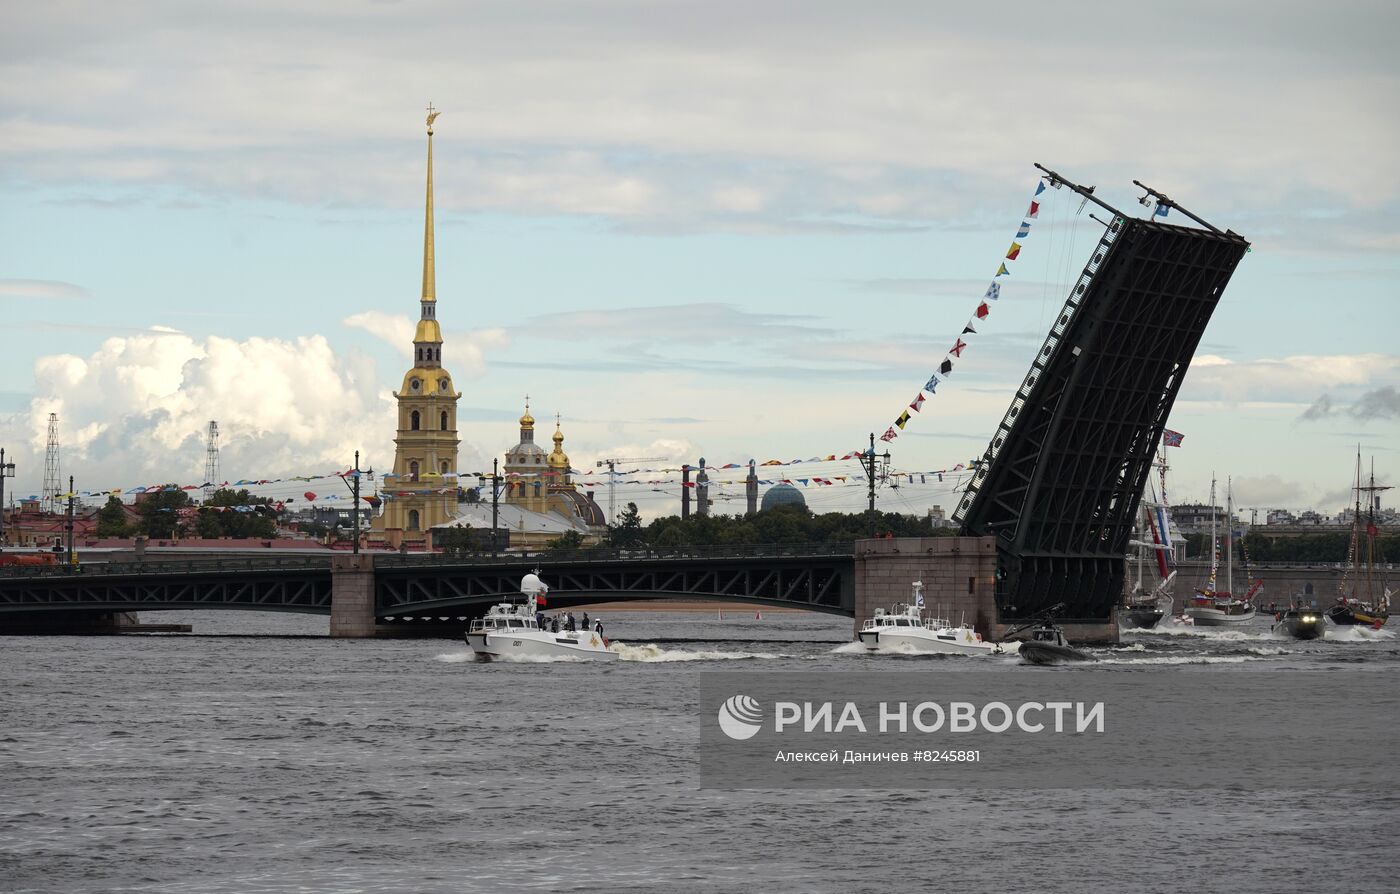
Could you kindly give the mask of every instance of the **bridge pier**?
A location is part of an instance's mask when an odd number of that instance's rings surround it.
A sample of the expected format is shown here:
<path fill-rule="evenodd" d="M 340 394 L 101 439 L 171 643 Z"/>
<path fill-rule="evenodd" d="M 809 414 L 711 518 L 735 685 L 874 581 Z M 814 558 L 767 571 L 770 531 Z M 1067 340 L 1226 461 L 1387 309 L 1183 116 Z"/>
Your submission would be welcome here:
<path fill-rule="evenodd" d="M 955 624 L 966 619 L 984 638 L 999 639 L 1011 625 L 998 623 L 995 600 L 996 544 L 993 536 L 957 536 L 951 537 L 875 539 L 855 542 L 855 599 L 854 628 L 857 633 L 876 608 L 888 608 L 895 602 L 910 602 L 912 581 L 922 580 L 925 586 L 926 611 L 946 616 Z M 1061 624 L 1071 643 L 1118 643 L 1119 633 L 1115 619 L 1098 624 Z"/>
<path fill-rule="evenodd" d="M 331 573 L 331 609 L 330 636 L 337 638 L 363 638 L 376 636 L 375 576 L 373 556 L 364 554 L 332 556 Z"/>
<path fill-rule="evenodd" d="M 996 620 L 994 593 L 996 562 L 995 537 L 947 537 L 875 539 L 855 541 L 855 600 L 854 629 L 858 633 L 863 622 L 872 616 L 875 608 L 889 608 L 894 602 L 910 602 L 912 581 L 923 580 L 927 611 L 947 615 L 955 624 L 964 619 L 985 637 Z"/>

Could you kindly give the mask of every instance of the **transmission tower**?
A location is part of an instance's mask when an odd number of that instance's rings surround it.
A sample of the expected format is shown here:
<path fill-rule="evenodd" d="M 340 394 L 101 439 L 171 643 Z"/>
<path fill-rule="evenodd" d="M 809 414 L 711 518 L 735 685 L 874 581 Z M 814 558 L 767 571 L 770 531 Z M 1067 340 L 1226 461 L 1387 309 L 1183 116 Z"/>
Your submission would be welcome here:
<path fill-rule="evenodd" d="M 212 420 L 208 423 L 205 474 L 205 485 L 203 489 L 203 501 L 207 504 L 213 491 L 217 489 L 220 463 L 219 458 L 219 435 L 217 421 Z"/>
<path fill-rule="evenodd" d="M 41 507 L 44 512 L 53 513 L 61 490 L 60 471 L 60 448 L 58 436 L 58 417 L 56 413 L 50 413 L 48 423 L 47 443 Z"/>

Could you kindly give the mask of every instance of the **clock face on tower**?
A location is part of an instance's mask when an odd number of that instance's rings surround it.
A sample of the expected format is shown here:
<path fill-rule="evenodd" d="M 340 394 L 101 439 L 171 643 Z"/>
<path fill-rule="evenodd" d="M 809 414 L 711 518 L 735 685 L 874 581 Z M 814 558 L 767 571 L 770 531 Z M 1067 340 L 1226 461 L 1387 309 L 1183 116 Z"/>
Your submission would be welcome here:
<path fill-rule="evenodd" d="M 439 391 L 443 393 L 447 392 L 449 387 L 449 383 L 447 379 L 443 378 L 438 381 Z"/>
<path fill-rule="evenodd" d="M 410 380 L 410 389 L 415 392 L 419 391 L 421 387 L 421 382 L 418 378 L 414 378 Z"/>

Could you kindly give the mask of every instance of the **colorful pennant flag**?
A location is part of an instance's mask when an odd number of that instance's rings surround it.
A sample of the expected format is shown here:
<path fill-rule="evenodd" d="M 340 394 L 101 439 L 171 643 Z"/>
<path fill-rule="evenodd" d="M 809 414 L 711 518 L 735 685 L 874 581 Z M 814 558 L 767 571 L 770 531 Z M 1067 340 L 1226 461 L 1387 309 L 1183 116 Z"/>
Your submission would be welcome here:
<path fill-rule="evenodd" d="M 951 356 L 960 358 L 962 350 L 968 345 L 959 338 L 955 341 L 955 345 L 949 352 Z"/>
<path fill-rule="evenodd" d="M 979 319 L 984 319 L 990 314 L 990 307 L 985 301 L 980 303 L 974 315 Z"/>
<path fill-rule="evenodd" d="M 1163 440 L 1164 446 L 1173 447 L 1181 447 L 1184 437 L 1184 434 L 1170 430 L 1164 430 L 1163 435 Z"/>
<path fill-rule="evenodd" d="M 910 419 L 911 415 L 908 410 L 904 410 L 896 420 L 895 425 L 902 431 Z"/>
<path fill-rule="evenodd" d="M 1016 260 L 1022 247 L 1019 243 L 1013 241 L 1006 256 L 1007 260 Z"/>
<path fill-rule="evenodd" d="M 880 440 L 888 442 L 897 437 L 897 433 L 893 427 L 890 427 L 884 434 L 880 436 Z"/>
<path fill-rule="evenodd" d="M 999 268 L 995 276 L 998 277 L 1002 275 L 1008 275 L 1009 271 L 1004 263 L 1002 263 Z"/>
<path fill-rule="evenodd" d="M 965 326 L 961 334 L 975 334 L 976 330 L 970 322 L 965 325 Z"/>
<path fill-rule="evenodd" d="M 910 408 L 917 412 L 920 411 L 922 406 L 926 399 L 923 393 L 921 391 L 916 397 L 913 402 L 910 403 Z"/>
<path fill-rule="evenodd" d="M 1029 233 L 1030 225 L 1030 221 L 1023 220 L 1019 229 L 1018 229 L 1016 238 L 1023 239 L 1027 237 Z"/>
<path fill-rule="evenodd" d="M 1169 206 L 1160 203 L 1155 207 L 1154 216 L 1167 217 L 1169 212 Z"/>
<path fill-rule="evenodd" d="M 984 296 L 985 300 L 991 301 L 995 301 L 999 299 L 1000 291 L 1000 284 L 993 282 L 989 286 Z"/>
<path fill-rule="evenodd" d="M 1029 209 L 1025 217 L 1032 219 L 1038 218 L 1040 204 L 1033 200 L 1030 204 Z"/>
<path fill-rule="evenodd" d="M 1036 197 L 1043 193 L 1046 187 L 1043 181 L 1039 182 L 1036 190 L 1034 194 Z"/>
<path fill-rule="evenodd" d="M 936 375 L 931 375 L 924 387 L 923 390 L 933 393 L 936 391 L 936 387 L 939 382 L 939 380 Z"/>
<path fill-rule="evenodd" d="M 939 372 L 946 377 L 950 374 L 953 368 L 953 362 L 946 358 L 939 367 Z"/>

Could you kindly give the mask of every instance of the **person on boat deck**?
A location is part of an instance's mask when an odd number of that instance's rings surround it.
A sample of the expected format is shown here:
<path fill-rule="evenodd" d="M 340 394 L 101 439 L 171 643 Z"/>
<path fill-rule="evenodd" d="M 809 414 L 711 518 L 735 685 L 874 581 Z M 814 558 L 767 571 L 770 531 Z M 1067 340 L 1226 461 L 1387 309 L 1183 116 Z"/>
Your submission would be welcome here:
<path fill-rule="evenodd" d="M 589 617 L 587 612 L 585 611 L 582 616 L 582 628 L 587 629 L 589 625 Z"/>
<path fill-rule="evenodd" d="M 595 626 L 594 630 L 597 635 L 602 636 L 603 632 L 603 626 L 600 618 L 595 620 Z"/>
<path fill-rule="evenodd" d="M 559 631 L 559 618 L 557 615 L 552 618 L 552 632 L 557 634 Z"/>
<path fill-rule="evenodd" d="M 544 611 L 537 609 L 535 614 L 538 629 L 544 629 Z"/>

